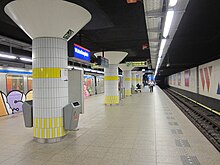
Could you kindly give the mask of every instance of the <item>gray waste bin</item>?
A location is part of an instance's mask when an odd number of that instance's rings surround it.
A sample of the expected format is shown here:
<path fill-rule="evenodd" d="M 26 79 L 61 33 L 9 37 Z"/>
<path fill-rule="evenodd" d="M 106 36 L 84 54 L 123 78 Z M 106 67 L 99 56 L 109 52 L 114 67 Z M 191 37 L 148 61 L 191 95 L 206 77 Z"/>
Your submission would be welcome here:
<path fill-rule="evenodd" d="M 72 102 L 74 103 L 67 104 L 63 109 L 63 118 L 64 116 L 63 120 L 64 128 L 66 130 L 76 130 L 77 126 L 78 128 L 79 115 L 81 111 L 79 102 Z"/>
<path fill-rule="evenodd" d="M 22 106 L 24 119 L 25 127 L 33 127 L 33 101 L 31 100 L 29 101 L 25 101 Z"/>

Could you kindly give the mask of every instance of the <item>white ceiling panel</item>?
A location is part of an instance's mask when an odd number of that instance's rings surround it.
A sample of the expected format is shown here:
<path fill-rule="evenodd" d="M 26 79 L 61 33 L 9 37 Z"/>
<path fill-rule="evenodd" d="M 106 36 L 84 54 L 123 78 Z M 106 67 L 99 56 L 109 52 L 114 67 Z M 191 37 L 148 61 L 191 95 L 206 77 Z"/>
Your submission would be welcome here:
<path fill-rule="evenodd" d="M 145 11 L 160 10 L 162 10 L 162 6 L 163 0 L 144 0 L 144 3 Z"/>
<path fill-rule="evenodd" d="M 148 18 L 147 23 L 148 29 L 155 28 L 159 28 L 161 24 L 161 18 Z"/>

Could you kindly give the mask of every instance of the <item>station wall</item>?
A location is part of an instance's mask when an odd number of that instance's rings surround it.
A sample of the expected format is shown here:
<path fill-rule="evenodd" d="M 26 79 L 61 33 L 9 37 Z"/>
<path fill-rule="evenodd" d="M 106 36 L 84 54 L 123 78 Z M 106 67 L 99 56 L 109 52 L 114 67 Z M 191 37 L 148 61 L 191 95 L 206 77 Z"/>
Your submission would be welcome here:
<path fill-rule="evenodd" d="M 220 100 L 220 59 L 199 66 L 194 68 L 188 69 L 184 71 L 169 76 L 169 86 L 181 89 L 198 94 L 216 99 Z"/>

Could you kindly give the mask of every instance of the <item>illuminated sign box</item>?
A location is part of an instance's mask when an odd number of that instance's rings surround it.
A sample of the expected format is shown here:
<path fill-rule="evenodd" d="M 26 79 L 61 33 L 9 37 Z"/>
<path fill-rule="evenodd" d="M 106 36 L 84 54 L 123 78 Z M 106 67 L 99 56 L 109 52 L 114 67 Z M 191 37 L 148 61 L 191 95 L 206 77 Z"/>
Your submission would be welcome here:
<path fill-rule="evenodd" d="M 74 45 L 74 57 L 82 60 L 90 62 L 90 50 L 87 49 L 79 45 L 75 44 Z"/>
<path fill-rule="evenodd" d="M 139 61 L 141 62 L 126 62 L 126 65 L 129 66 L 138 67 L 145 66 L 148 64 L 144 61 Z"/>

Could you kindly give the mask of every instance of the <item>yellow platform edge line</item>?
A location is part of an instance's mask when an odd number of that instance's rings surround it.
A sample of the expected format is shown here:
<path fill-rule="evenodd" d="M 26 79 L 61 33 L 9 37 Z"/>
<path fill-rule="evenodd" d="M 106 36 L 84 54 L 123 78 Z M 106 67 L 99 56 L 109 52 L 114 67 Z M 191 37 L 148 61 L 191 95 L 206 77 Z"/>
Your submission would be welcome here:
<path fill-rule="evenodd" d="M 182 94 L 171 89 L 170 90 L 183 97 L 195 103 L 208 110 L 220 116 L 220 112 L 214 110 L 196 101 Z"/>

